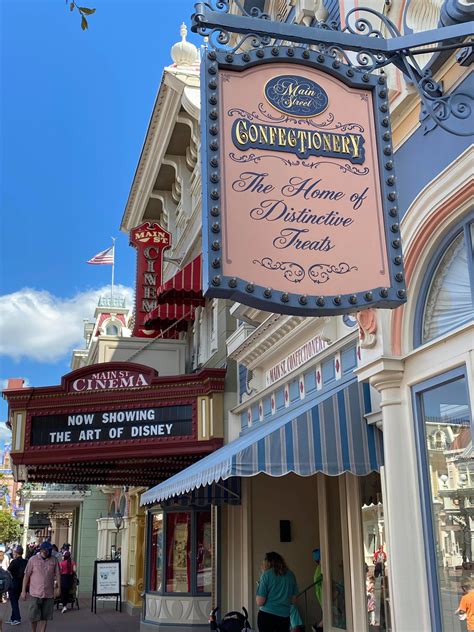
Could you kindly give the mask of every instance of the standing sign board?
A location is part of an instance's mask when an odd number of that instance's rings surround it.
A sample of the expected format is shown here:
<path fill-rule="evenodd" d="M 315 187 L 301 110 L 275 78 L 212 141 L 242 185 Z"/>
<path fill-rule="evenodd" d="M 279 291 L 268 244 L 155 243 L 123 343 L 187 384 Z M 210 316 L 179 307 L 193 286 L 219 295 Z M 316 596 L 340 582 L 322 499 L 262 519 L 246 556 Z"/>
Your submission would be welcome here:
<path fill-rule="evenodd" d="M 222 51 L 209 50 L 202 66 L 203 122 L 204 254 L 208 261 L 204 268 L 204 287 L 208 296 L 227 298 L 273 312 L 314 316 L 345 313 L 369 307 L 395 307 L 407 300 L 402 263 L 388 105 L 388 90 L 383 76 L 359 72 L 329 57 L 301 48 L 280 47 L 266 47 L 238 55 Z"/>
<path fill-rule="evenodd" d="M 122 609 L 121 596 L 121 560 L 96 560 L 94 565 L 93 588 L 92 595 L 91 612 L 96 613 L 97 601 L 97 597 L 116 597 L 116 610 Z"/>

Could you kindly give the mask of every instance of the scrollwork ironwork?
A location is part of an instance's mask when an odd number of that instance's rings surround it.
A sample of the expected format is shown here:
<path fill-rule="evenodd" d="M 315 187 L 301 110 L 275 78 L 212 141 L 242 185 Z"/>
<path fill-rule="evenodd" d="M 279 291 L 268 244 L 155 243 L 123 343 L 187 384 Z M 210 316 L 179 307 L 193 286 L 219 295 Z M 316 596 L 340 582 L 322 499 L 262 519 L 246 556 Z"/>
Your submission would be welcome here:
<path fill-rule="evenodd" d="M 355 7 L 346 14 L 344 30 L 340 31 L 337 24 L 330 22 L 318 22 L 307 30 L 307 36 L 293 35 L 292 26 L 280 22 L 278 28 L 262 28 L 262 20 L 271 25 L 270 16 L 257 7 L 246 10 L 242 0 L 233 0 L 241 15 L 230 15 L 230 0 L 209 0 L 195 4 L 195 12 L 192 19 L 194 31 L 209 38 L 209 46 L 232 54 L 249 46 L 255 50 L 268 47 L 282 41 L 291 42 L 295 49 L 301 48 L 326 55 L 356 72 L 370 73 L 381 69 L 388 64 L 394 64 L 404 73 L 417 89 L 422 104 L 421 115 L 425 133 L 437 127 L 459 136 L 468 136 L 474 133 L 472 129 L 463 129 L 458 121 L 466 121 L 473 113 L 473 96 L 464 92 L 445 94 L 441 83 L 435 81 L 429 68 L 421 69 L 415 57 L 427 51 L 434 55 L 443 50 L 458 48 L 472 51 L 473 43 L 467 31 L 453 37 L 448 36 L 448 27 L 444 26 L 437 42 L 422 37 L 423 33 L 416 34 L 418 41 L 412 36 L 408 46 L 404 46 L 407 36 L 403 37 L 396 25 L 384 14 L 369 7 Z M 227 13 L 227 25 L 232 17 L 233 25 L 226 28 L 218 23 L 218 14 Z M 240 17 L 255 18 L 255 29 L 249 29 L 247 18 L 244 25 L 239 24 Z M 332 40 L 326 31 L 340 34 Z M 360 36 L 361 45 L 357 46 L 354 36 Z M 211 18 L 209 11 L 216 14 Z M 391 45 L 383 44 L 391 40 Z M 428 44 L 430 48 L 421 48 Z"/>

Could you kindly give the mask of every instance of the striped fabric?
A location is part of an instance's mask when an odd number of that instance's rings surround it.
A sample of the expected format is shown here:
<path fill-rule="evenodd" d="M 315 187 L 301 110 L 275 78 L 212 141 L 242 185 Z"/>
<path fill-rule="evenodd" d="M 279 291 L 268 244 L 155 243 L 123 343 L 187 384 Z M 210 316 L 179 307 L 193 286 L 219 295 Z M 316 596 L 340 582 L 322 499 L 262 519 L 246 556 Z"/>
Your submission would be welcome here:
<path fill-rule="evenodd" d="M 143 494 L 141 500 L 142 505 L 158 502 L 189 492 L 194 489 L 233 477 L 250 477 L 262 473 L 272 476 L 281 476 L 291 472 L 305 477 L 320 472 L 329 475 L 337 475 L 347 472 L 362 476 L 378 470 L 383 463 L 382 432 L 375 427 L 368 425 L 364 417 L 364 402 L 363 385 L 354 381 L 317 402 L 302 402 L 298 409 L 271 421 L 264 423 Z"/>
<path fill-rule="evenodd" d="M 202 293 L 202 284 L 201 280 L 202 274 L 202 258 L 200 254 L 169 280 L 160 286 L 157 291 L 158 299 L 158 303 L 174 303 L 191 304 L 195 306 L 204 305 L 204 299 Z"/>
<path fill-rule="evenodd" d="M 145 325 L 152 329 L 164 328 L 169 325 L 174 321 L 180 320 L 189 321 L 194 320 L 195 314 L 195 307 L 180 304 L 164 303 L 166 304 L 159 305 L 149 314 L 145 321 Z"/>
<path fill-rule="evenodd" d="M 241 478 L 235 477 L 195 489 L 186 494 L 174 497 L 162 502 L 162 506 L 172 507 L 176 506 L 185 507 L 193 506 L 200 507 L 206 507 L 212 504 L 220 506 L 224 504 L 237 505 L 241 504 Z"/>

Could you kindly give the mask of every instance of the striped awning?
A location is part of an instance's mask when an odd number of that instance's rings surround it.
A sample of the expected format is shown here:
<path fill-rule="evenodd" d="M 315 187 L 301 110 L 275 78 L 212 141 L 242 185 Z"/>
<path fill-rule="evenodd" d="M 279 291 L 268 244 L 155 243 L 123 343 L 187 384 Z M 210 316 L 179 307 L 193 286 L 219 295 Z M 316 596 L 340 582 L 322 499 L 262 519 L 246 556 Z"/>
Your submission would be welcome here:
<path fill-rule="evenodd" d="M 200 254 L 170 279 L 159 287 L 157 291 L 158 302 L 161 304 L 166 303 L 190 304 L 196 306 L 204 305 L 204 300 L 202 292 L 202 257 Z"/>
<path fill-rule="evenodd" d="M 233 477 L 250 477 L 262 473 L 272 476 L 282 476 L 291 472 L 305 477 L 320 472 L 329 475 L 337 475 L 347 472 L 362 476 L 378 470 L 383 463 L 382 433 L 379 429 L 366 423 L 365 417 L 363 384 L 353 381 L 335 392 L 327 394 L 323 399 L 304 402 L 292 412 L 262 424 L 143 494 L 141 498 L 141 505 L 160 502 L 172 497 L 187 493 L 200 487 Z"/>
<path fill-rule="evenodd" d="M 187 329 L 187 321 L 194 321 L 196 308 L 191 305 L 187 305 L 168 303 L 159 305 L 153 310 L 149 314 L 146 319 L 144 325 L 145 329 L 163 330 L 170 326 L 173 323 L 180 321 L 183 325 L 181 329 L 183 330 Z"/>

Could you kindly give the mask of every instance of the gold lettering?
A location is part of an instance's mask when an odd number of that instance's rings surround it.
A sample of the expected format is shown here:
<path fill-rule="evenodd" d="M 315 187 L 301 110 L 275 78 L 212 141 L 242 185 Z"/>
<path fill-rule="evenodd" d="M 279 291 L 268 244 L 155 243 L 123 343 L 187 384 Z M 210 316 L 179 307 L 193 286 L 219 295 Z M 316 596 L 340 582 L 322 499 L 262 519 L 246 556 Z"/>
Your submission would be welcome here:
<path fill-rule="evenodd" d="M 291 129 L 288 130 L 287 139 L 288 145 L 291 147 L 295 147 L 296 145 L 296 137 L 295 130 Z"/>
<path fill-rule="evenodd" d="M 248 139 L 248 136 L 246 132 L 247 128 L 247 122 L 241 119 L 237 123 L 235 130 L 237 141 L 240 145 L 245 145 Z"/>
<path fill-rule="evenodd" d="M 327 134 L 323 134 L 322 136 L 323 140 L 323 148 L 326 150 L 331 151 L 331 136 Z"/>
<path fill-rule="evenodd" d="M 347 136 L 343 136 L 341 137 L 342 145 L 342 153 L 350 153 L 349 144 L 350 146 L 350 140 Z"/>
<path fill-rule="evenodd" d="M 275 140 L 277 132 L 277 128 L 273 127 L 270 127 L 270 143 L 271 145 L 275 144 Z"/>
<path fill-rule="evenodd" d="M 335 134 L 332 138 L 333 140 L 333 151 L 336 153 L 340 153 L 341 151 L 340 138 L 339 136 Z"/>
<path fill-rule="evenodd" d="M 358 159 L 360 151 L 359 144 L 361 139 L 362 138 L 358 135 L 349 134 L 353 147 L 353 157 Z"/>
<path fill-rule="evenodd" d="M 278 143 L 280 146 L 284 146 L 286 138 L 285 129 L 280 127 L 279 129 L 278 127 Z"/>
<path fill-rule="evenodd" d="M 319 132 L 314 132 L 312 136 L 312 141 L 314 148 L 318 150 L 321 148 L 322 142 L 321 136 Z"/>
<path fill-rule="evenodd" d="M 256 142 L 258 137 L 258 129 L 255 125 L 251 125 L 248 130 L 248 137 L 251 142 Z"/>
<path fill-rule="evenodd" d="M 266 126 L 260 125 L 259 128 L 260 136 L 260 140 L 258 141 L 262 144 L 268 144 L 268 129 Z"/>

